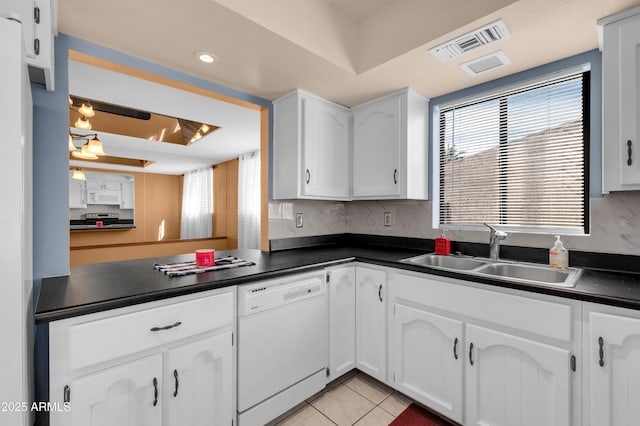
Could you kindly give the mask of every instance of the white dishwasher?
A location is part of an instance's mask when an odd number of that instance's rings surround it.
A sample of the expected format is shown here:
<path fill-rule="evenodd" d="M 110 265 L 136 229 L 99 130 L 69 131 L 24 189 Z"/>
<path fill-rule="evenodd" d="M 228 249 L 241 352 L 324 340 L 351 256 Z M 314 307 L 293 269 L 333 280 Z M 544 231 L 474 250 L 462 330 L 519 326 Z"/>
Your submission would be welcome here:
<path fill-rule="evenodd" d="M 256 426 L 263 425 L 325 387 L 328 362 L 328 298 L 324 272 L 314 272 L 238 286 L 238 426 Z"/>

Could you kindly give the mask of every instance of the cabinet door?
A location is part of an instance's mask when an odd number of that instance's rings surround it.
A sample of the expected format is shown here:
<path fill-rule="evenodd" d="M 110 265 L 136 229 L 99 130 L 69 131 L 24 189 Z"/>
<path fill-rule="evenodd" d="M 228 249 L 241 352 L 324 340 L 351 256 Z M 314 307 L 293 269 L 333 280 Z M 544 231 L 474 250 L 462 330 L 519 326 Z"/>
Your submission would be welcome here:
<path fill-rule="evenodd" d="M 599 425 L 618 426 L 640 425 L 640 404 L 638 404 L 638 395 L 640 395 L 640 319 L 593 312 L 589 314 L 590 322 L 589 340 L 585 343 L 587 367 L 590 373 L 590 400 L 587 405 L 590 409 L 590 425 L 595 426 Z"/>
<path fill-rule="evenodd" d="M 100 372 L 74 380 L 70 385 L 71 421 L 71 426 L 156 426 L 162 424 L 162 355 L 158 354 L 134 361 Z"/>
<path fill-rule="evenodd" d="M 620 159 L 621 173 L 621 181 L 622 185 L 635 184 L 640 184 L 640 136 L 638 125 L 640 118 L 640 20 L 636 18 L 619 24 L 619 77 L 621 140 L 616 142 L 622 144 L 622 155 Z"/>
<path fill-rule="evenodd" d="M 304 122 L 303 151 L 304 165 L 301 175 L 303 179 L 302 188 L 302 194 L 308 196 L 331 198 L 349 198 L 349 171 L 349 112 L 332 105 L 307 96 L 303 100 Z"/>
<path fill-rule="evenodd" d="M 120 208 L 125 209 L 134 209 L 134 182 L 126 182 L 121 184 L 120 185 L 121 194 Z"/>
<path fill-rule="evenodd" d="M 356 334 L 355 313 L 356 300 L 355 281 L 355 266 L 331 269 L 329 273 L 329 335 L 330 339 L 329 348 L 330 353 L 329 358 L 330 375 L 328 380 L 332 381 L 355 367 L 355 338 Z"/>
<path fill-rule="evenodd" d="M 357 368 L 369 375 L 381 381 L 386 382 L 386 367 L 387 359 L 386 355 L 387 343 L 386 316 L 386 298 L 387 276 L 386 271 L 357 266 L 356 271 L 356 364 Z"/>
<path fill-rule="evenodd" d="M 69 176 L 69 208 L 87 208 L 86 185 L 86 181 L 79 180 L 73 179 Z"/>
<path fill-rule="evenodd" d="M 484 328 L 471 325 L 466 325 L 467 356 L 466 369 L 466 401 L 465 425 L 490 426 L 535 426 L 546 425 L 550 426 L 571 425 L 571 400 L 570 390 L 571 384 L 569 351 L 526 339 Z"/>
<path fill-rule="evenodd" d="M 232 338 L 231 331 L 210 337 L 172 349 L 166 352 L 165 371 L 164 379 L 165 387 L 166 420 L 164 424 L 168 426 L 185 426 L 230 425 L 233 418 L 232 347 Z"/>
<path fill-rule="evenodd" d="M 401 116 L 401 99 L 398 95 L 363 107 L 354 113 L 354 170 L 353 193 L 354 197 L 395 196 L 400 196 L 400 184 L 404 171 L 400 170 Z"/>
<path fill-rule="evenodd" d="M 463 333 L 463 322 L 398 304 L 395 308 L 394 321 L 395 335 L 395 385 L 396 389 L 457 422 L 462 423 L 463 384 L 462 376 L 464 355 Z"/>

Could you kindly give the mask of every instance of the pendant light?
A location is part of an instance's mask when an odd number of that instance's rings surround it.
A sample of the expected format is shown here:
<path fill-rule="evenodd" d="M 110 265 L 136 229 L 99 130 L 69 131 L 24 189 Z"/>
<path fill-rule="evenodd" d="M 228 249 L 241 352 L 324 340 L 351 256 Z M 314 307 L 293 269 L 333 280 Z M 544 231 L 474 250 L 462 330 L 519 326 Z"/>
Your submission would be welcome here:
<path fill-rule="evenodd" d="M 77 111 L 83 116 L 87 118 L 91 118 L 91 117 L 95 116 L 95 112 L 93 108 L 90 103 L 86 102 L 88 103 L 82 103 L 81 107 Z"/>
<path fill-rule="evenodd" d="M 69 143 L 69 147 L 68 147 L 70 152 L 75 151 L 77 149 L 74 144 L 73 142 L 73 138 L 71 134 L 69 134 L 69 138 L 68 143 Z"/>
<path fill-rule="evenodd" d="M 76 168 L 73 170 L 72 179 L 79 180 L 86 180 L 86 178 L 84 173 L 80 168 Z"/>
<path fill-rule="evenodd" d="M 92 126 L 88 119 L 83 115 L 75 122 L 75 127 L 80 128 L 86 130 L 91 130 Z"/>
<path fill-rule="evenodd" d="M 104 156 L 106 155 L 104 151 L 103 152 L 103 147 L 100 140 L 96 136 L 94 139 L 90 140 L 86 143 L 88 153 L 98 156 Z"/>

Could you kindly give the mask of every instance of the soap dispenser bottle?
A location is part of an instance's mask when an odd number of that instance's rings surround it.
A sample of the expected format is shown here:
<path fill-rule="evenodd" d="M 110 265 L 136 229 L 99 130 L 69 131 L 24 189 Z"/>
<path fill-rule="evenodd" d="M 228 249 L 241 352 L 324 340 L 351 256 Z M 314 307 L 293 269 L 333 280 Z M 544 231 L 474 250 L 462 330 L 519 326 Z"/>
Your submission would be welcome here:
<path fill-rule="evenodd" d="M 435 255 L 443 255 L 448 256 L 450 253 L 450 239 L 445 236 L 445 230 L 443 230 L 441 236 L 435 239 Z"/>
<path fill-rule="evenodd" d="M 560 235 L 556 235 L 556 240 L 553 246 L 549 252 L 549 265 L 554 268 L 561 269 L 567 269 L 568 265 L 568 250 L 564 246 L 560 239 Z"/>

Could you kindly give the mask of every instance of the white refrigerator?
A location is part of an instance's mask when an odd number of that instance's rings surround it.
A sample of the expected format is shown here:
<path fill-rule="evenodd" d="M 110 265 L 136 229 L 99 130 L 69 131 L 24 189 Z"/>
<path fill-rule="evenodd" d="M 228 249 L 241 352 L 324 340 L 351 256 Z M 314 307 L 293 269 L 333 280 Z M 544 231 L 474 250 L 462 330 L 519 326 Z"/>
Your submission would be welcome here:
<path fill-rule="evenodd" d="M 33 328 L 32 301 L 32 122 L 33 109 L 30 84 L 24 59 L 21 23 L 14 19 L 6 18 L 7 14 L 0 10 L 0 252 L 0 338 L 0 402 L 2 406 L 0 412 L 0 426 L 26 426 L 31 423 L 32 377 Z"/>

